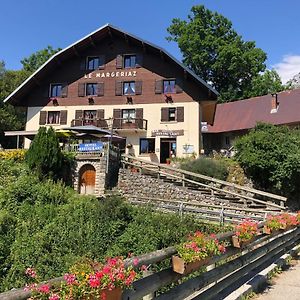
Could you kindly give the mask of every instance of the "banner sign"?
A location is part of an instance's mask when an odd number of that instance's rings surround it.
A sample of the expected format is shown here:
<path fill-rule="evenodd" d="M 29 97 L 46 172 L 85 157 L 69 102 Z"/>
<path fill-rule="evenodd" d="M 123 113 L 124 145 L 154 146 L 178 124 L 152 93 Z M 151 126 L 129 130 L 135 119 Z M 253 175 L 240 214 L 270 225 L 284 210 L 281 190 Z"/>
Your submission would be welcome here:
<path fill-rule="evenodd" d="M 154 130 L 151 132 L 151 136 L 153 137 L 158 136 L 164 136 L 173 137 L 180 136 L 184 135 L 184 130 Z"/>
<path fill-rule="evenodd" d="M 101 142 L 97 143 L 89 143 L 79 144 L 79 146 L 78 151 L 81 152 L 91 152 L 102 151 L 103 149 L 103 143 L 99 143 Z"/>

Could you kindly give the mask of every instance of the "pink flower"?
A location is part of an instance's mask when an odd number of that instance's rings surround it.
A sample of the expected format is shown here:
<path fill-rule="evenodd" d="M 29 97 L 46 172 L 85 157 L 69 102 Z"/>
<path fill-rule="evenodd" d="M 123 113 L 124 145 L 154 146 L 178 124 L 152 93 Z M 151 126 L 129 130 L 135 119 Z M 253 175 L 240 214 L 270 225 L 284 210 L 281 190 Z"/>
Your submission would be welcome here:
<path fill-rule="evenodd" d="M 137 266 L 139 262 L 138 258 L 135 258 L 133 261 L 133 265 L 136 266 Z"/>
<path fill-rule="evenodd" d="M 104 275 L 105 273 L 106 275 L 110 273 L 111 271 L 111 267 L 109 266 L 104 266 L 102 270 Z"/>
<path fill-rule="evenodd" d="M 49 300 L 59 300 L 60 299 L 59 295 L 55 294 L 52 294 L 49 298 Z"/>
<path fill-rule="evenodd" d="M 100 280 L 94 275 L 90 275 L 89 281 L 90 287 L 95 288 L 99 287 L 100 285 Z"/>
<path fill-rule="evenodd" d="M 25 272 L 26 275 L 32 278 L 35 278 L 36 276 L 36 270 L 35 272 L 34 268 L 27 268 Z"/>
<path fill-rule="evenodd" d="M 147 266 L 146 265 L 142 265 L 141 267 L 141 271 L 147 271 Z"/>
<path fill-rule="evenodd" d="M 68 274 L 68 273 L 64 275 L 64 279 L 67 283 L 68 285 L 72 285 L 75 281 L 76 280 L 76 276 L 73 274 Z"/>
<path fill-rule="evenodd" d="M 46 294 L 50 293 L 50 286 L 48 284 L 45 284 L 41 285 L 38 289 L 39 292 Z"/>

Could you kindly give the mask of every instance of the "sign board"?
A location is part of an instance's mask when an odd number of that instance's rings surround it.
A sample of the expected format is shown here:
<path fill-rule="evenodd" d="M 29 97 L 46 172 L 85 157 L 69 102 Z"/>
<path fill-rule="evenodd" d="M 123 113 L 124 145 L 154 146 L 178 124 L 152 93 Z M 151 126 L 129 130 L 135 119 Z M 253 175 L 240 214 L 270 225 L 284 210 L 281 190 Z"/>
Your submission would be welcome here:
<path fill-rule="evenodd" d="M 103 149 L 103 143 L 97 142 L 99 143 L 87 143 L 79 144 L 78 151 L 81 152 L 91 152 L 102 151 Z"/>
<path fill-rule="evenodd" d="M 151 135 L 152 137 L 161 136 L 174 137 L 179 136 L 183 136 L 184 134 L 184 130 L 153 130 L 151 133 Z"/>
<path fill-rule="evenodd" d="M 94 72 L 87 74 L 84 75 L 85 80 L 86 79 L 93 78 L 106 78 L 123 77 L 136 77 L 137 75 L 137 71 L 114 71 L 110 72 Z"/>
<path fill-rule="evenodd" d="M 184 146 L 183 144 L 183 153 L 186 154 L 193 154 L 194 152 L 194 145 L 185 144 Z"/>

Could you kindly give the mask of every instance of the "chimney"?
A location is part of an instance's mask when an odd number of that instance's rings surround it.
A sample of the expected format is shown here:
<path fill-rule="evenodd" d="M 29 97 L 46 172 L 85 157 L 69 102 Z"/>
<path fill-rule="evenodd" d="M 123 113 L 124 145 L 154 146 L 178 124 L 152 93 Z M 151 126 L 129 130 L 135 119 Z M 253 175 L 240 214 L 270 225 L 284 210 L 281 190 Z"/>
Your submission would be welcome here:
<path fill-rule="evenodd" d="M 275 93 L 270 95 L 272 96 L 271 100 L 271 112 L 269 113 L 276 113 L 278 109 L 279 106 L 278 95 L 279 94 Z"/>

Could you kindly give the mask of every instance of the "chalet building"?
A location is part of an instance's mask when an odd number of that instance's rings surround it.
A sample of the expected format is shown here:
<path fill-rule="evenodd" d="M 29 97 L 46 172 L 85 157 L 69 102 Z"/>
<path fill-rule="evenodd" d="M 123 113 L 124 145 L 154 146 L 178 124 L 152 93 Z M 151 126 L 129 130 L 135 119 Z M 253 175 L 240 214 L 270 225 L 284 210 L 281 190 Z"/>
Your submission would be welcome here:
<path fill-rule="evenodd" d="M 203 138 L 205 151 L 208 153 L 213 150 L 219 151 L 223 149 L 228 149 L 232 146 L 235 139 L 249 132 L 249 130 L 255 127 L 258 122 L 262 122 L 280 126 L 280 125 L 284 125 L 292 127 L 296 127 L 300 125 L 300 89 L 294 89 L 296 90 L 285 91 L 275 94 L 271 94 L 228 103 L 218 104 L 216 109 L 214 121 L 213 125 L 202 123 Z"/>
<path fill-rule="evenodd" d="M 57 129 L 75 126 L 93 125 L 102 128 L 112 128 L 114 133 L 125 138 L 124 146 L 133 155 L 147 158 L 159 162 L 165 162 L 169 156 L 183 156 L 195 152 L 197 155 L 202 152 L 203 146 L 201 127 L 202 123 L 212 124 L 216 105 L 217 93 L 214 89 L 164 50 L 144 40 L 108 24 L 57 53 L 42 66 L 10 95 L 4 100 L 12 105 L 27 107 L 27 119 L 25 131 L 12 133 L 16 135 L 25 137 L 25 147 L 29 147 L 30 141 L 40 126 L 51 126 Z"/>

